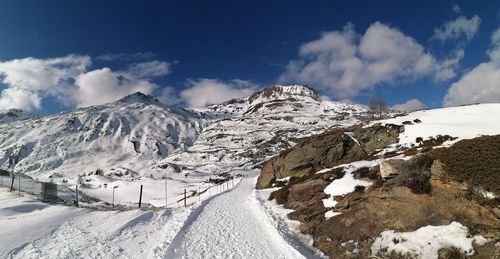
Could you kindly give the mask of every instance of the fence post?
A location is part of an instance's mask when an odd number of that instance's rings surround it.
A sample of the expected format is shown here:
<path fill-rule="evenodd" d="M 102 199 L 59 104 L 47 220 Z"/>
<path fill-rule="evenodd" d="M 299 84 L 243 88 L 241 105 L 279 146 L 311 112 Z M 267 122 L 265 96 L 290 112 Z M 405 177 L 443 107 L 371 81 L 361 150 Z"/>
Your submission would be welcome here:
<path fill-rule="evenodd" d="M 186 193 L 186 189 L 184 189 L 184 207 L 187 207 L 187 198 L 185 197 L 187 197 Z"/>
<path fill-rule="evenodd" d="M 47 182 L 44 182 L 43 184 L 44 188 L 43 195 L 43 202 L 46 202 L 46 194 L 47 186 Z"/>
<path fill-rule="evenodd" d="M 15 177 L 14 173 L 12 173 L 12 178 L 10 190 L 11 192 L 15 189 L 13 188 Z"/>
<path fill-rule="evenodd" d="M 76 185 L 76 206 L 79 207 L 79 203 L 78 188 L 78 182 Z"/>
<path fill-rule="evenodd" d="M 142 197 L 143 185 L 141 185 L 140 190 L 139 204 L 139 208 L 141 208 Z"/>

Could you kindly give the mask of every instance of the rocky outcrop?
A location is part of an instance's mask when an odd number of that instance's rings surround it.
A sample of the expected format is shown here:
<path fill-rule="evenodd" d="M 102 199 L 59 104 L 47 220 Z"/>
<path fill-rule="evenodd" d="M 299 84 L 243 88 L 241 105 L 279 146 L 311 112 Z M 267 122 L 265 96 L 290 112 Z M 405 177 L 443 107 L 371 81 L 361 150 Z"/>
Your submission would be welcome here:
<path fill-rule="evenodd" d="M 284 151 L 264 164 L 257 182 L 256 187 L 259 189 L 271 187 L 275 180 L 291 176 L 298 177 L 302 177 L 313 174 L 321 169 L 360 160 L 374 159 L 373 154 L 379 149 L 391 144 L 397 143 L 399 133 L 405 129 L 398 126 L 377 124 L 370 127 L 355 126 L 348 128 L 335 129 L 322 134 L 310 137 L 303 140 L 292 148 Z"/>

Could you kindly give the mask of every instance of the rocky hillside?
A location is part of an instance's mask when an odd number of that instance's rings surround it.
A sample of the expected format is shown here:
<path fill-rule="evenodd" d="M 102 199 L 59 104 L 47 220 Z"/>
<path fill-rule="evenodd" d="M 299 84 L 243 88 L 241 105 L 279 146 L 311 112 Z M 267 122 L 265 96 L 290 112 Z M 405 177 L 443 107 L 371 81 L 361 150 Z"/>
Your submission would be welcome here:
<path fill-rule="evenodd" d="M 500 173 L 500 135 L 500 124 L 494 118 L 500 115 L 500 104 L 483 104 L 417 112 L 401 117 L 367 124 L 335 129 L 302 140 L 295 146 L 282 152 L 264 164 L 257 182 L 258 189 L 273 188 L 269 198 L 293 212 L 287 214 L 290 219 L 299 221 L 301 233 L 313 235 L 315 246 L 332 258 L 367 258 L 371 256 L 398 258 L 461 258 L 468 256 L 479 258 L 497 258 L 500 254 L 500 184 L 496 179 Z"/>

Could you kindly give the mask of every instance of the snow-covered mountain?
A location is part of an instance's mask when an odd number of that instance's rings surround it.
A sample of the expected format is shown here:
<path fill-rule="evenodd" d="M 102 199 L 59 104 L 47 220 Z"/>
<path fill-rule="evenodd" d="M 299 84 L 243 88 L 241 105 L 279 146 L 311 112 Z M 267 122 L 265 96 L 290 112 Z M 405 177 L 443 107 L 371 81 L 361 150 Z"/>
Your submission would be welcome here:
<path fill-rule="evenodd" d="M 77 109 L 72 111 L 39 118 L 26 119 L 0 124 L 0 168 L 9 170 L 9 156 L 16 155 L 19 162 L 13 169 L 38 179 L 75 184 L 80 175 L 86 175 L 85 182 L 91 194 L 97 197 L 109 195 L 108 190 L 98 190 L 110 182 L 121 187 L 121 192 L 127 192 L 127 188 L 136 189 L 138 183 L 156 187 L 166 175 L 178 188 L 169 189 L 174 193 L 184 188 L 190 188 L 224 172 L 231 172 L 240 167 L 254 167 L 280 151 L 293 145 L 301 138 L 318 133 L 335 126 L 355 124 L 367 108 L 361 105 L 333 102 L 322 98 L 310 87 L 297 85 L 287 86 L 273 85 L 244 98 L 238 99 L 196 110 L 189 110 L 163 105 L 151 96 L 137 93 L 125 97 L 113 103 Z M 150 194 L 145 194 L 146 202 L 165 196 L 152 190 Z"/>
<path fill-rule="evenodd" d="M 7 123 L 15 121 L 23 120 L 37 117 L 20 109 L 9 109 L 9 110 L 1 112 L 0 113 L 0 123 Z"/>
<path fill-rule="evenodd" d="M 272 85 L 245 98 L 231 100 L 224 103 L 197 110 L 207 119 L 211 120 L 210 124 L 204 129 L 193 145 L 186 150 L 168 157 L 160 163 L 175 164 L 194 171 L 210 172 L 219 171 L 223 168 L 230 168 L 247 164 L 256 165 L 279 152 L 295 144 L 300 138 L 319 133 L 329 128 L 341 125 L 350 125 L 359 122 L 357 118 L 366 112 L 367 108 L 363 105 L 342 103 L 325 100 L 313 89 L 307 86 L 299 85 L 284 86 L 280 85 Z"/>
<path fill-rule="evenodd" d="M 9 157 L 13 155 L 18 156 L 18 163 L 15 167 L 15 172 L 22 172 L 31 176 L 44 178 L 54 174 L 73 178 L 81 174 L 102 169 L 115 169 L 126 168 L 132 170 L 140 170 L 148 167 L 152 162 L 165 157 L 175 151 L 185 149 L 192 144 L 202 129 L 198 117 L 195 113 L 186 110 L 167 107 L 151 97 L 140 93 L 134 93 L 114 103 L 77 109 L 73 111 L 44 117 L 13 121 L 7 124 L 0 124 L 0 162 L 1 168 L 7 169 Z"/>

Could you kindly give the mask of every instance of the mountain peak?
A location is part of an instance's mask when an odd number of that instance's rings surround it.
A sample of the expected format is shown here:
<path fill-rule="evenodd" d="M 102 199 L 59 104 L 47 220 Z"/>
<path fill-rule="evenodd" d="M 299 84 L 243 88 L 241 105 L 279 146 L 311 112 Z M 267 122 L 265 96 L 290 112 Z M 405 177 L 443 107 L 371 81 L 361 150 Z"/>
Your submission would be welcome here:
<path fill-rule="evenodd" d="M 10 122 L 14 121 L 21 120 L 34 117 L 32 114 L 22 111 L 24 110 L 14 108 L 1 112 L 0 113 L 0 123 Z"/>
<path fill-rule="evenodd" d="M 256 92 L 249 97 L 249 100 L 251 103 L 258 99 L 262 98 L 268 100 L 272 99 L 273 100 L 282 99 L 295 98 L 308 97 L 320 102 L 321 98 L 317 92 L 312 88 L 306 85 L 283 85 L 275 84 L 277 85 L 272 85 L 265 88 Z"/>
<path fill-rule="evenodd" d="M 157 99 L 150 95 L 147 95 L 141 92 L 138 92 L 131 94 L 124 97 L 117 101 L 116 103 L 146 103 L 148 104 L 153 103 L 157 103 L 159 102 Z"/>

